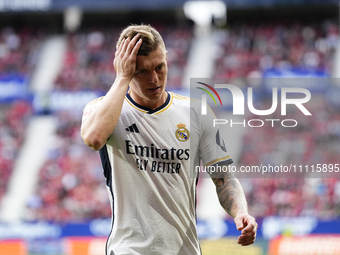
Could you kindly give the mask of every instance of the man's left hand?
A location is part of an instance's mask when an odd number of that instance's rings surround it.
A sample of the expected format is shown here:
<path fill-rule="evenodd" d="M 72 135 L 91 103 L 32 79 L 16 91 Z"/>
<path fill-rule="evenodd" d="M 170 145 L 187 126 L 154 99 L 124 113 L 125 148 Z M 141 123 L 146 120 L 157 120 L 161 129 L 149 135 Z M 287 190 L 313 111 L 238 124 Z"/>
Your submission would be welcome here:
<path fill-rule="evenodd" d="M 253 244 L 255 242 L 258 225 L 255 220 L 256 219 L 248 214 L 244 213 L 245 214 L 240 214 L 235 217 L 234 221 L 238 230 L 242 231 L 240 236 L 238 238 L 238 244 L 245 246 Z"/>

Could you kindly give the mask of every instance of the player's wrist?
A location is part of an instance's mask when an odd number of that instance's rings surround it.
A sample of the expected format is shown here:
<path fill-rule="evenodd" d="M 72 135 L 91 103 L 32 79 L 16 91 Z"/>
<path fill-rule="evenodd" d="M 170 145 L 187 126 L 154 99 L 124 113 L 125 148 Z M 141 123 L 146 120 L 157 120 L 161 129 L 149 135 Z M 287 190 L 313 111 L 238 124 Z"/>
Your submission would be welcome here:
<path fill-rule="evenodd" d="M 117 76 L 113 85 L 121 86 L 125 86 L 128 87 L 128 86 L 131 81 L 133 77 L 123 76 L 125 75 L 120 75 L 118 76 Z"/>
<path fill-rule="evenodd" d="M 241 217 L 242 216 L 246 216 L 250 214 L 246 211 L 242 210 L 243 211 L 238 211 L 235 213 L 235 217 L 233 218 Z"/>

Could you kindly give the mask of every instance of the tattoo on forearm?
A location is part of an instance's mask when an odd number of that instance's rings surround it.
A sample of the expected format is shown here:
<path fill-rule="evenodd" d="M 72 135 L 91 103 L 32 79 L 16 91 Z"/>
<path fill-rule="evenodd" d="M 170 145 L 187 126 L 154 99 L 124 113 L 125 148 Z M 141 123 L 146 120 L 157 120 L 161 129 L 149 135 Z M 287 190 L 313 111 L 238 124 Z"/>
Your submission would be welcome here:
<path fill-rule="evenodd" d="M 216 186 L 216 188 L 219 199 L 220 202 L 223 207 L 230 215 L 235 216 L 234 213 L 238 210 L 248 211 L 247 210 L 247 206 L 244 194 L 242 188 L 239 183 L 237 179 L 232 176 L 225 176 L 218 178 L 214 178 L 213 180 Z"/>

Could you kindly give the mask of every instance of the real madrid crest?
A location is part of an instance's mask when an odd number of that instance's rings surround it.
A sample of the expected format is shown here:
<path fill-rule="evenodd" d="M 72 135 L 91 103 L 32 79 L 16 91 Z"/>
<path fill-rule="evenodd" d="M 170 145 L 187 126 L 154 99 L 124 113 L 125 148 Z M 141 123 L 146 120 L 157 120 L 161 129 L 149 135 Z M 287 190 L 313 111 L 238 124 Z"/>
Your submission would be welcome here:
<path fill-rule="evenodd" d="M 181 123 L 177 125 L 178 128 L 175 133 L 177 139 L 180 141 L 184 142 L 188 140 L 190 135 L 188 129 L 186 129 L 186 125 L 182 123 Z"/>

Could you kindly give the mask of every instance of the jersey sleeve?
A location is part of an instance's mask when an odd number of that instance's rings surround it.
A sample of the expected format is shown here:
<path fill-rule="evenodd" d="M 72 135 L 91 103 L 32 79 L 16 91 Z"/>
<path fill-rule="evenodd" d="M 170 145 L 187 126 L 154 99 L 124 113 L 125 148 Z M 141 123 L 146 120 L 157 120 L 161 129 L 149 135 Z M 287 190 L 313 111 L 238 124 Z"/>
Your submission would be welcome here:
<path fill-rule="evenodd" d="M 226 145 L 222 136 L 218 125 L 213 126 L 213 121 L 216 117 L 210 107 L 208 105 L 207 115 L 201 115 L 202 119 L 201 120 L 201 137 L 199 145 L 200 157 L 202 161 L 205 166 L 209 166 L 217 164 L 221 165 L 225 165 L 233 163 L 231 156 L 227 150 Z"/>
<path fill-rule="evenodd" d="M 83 111 L 82 120 L 82 122 L 83 124 L 90 115 L 93 111 L 95 111 L 99 103 L 103 98 L 104 97 L 101 97 L 97 98 L 93 100 L 85 106 L 85 107 Z"/>

